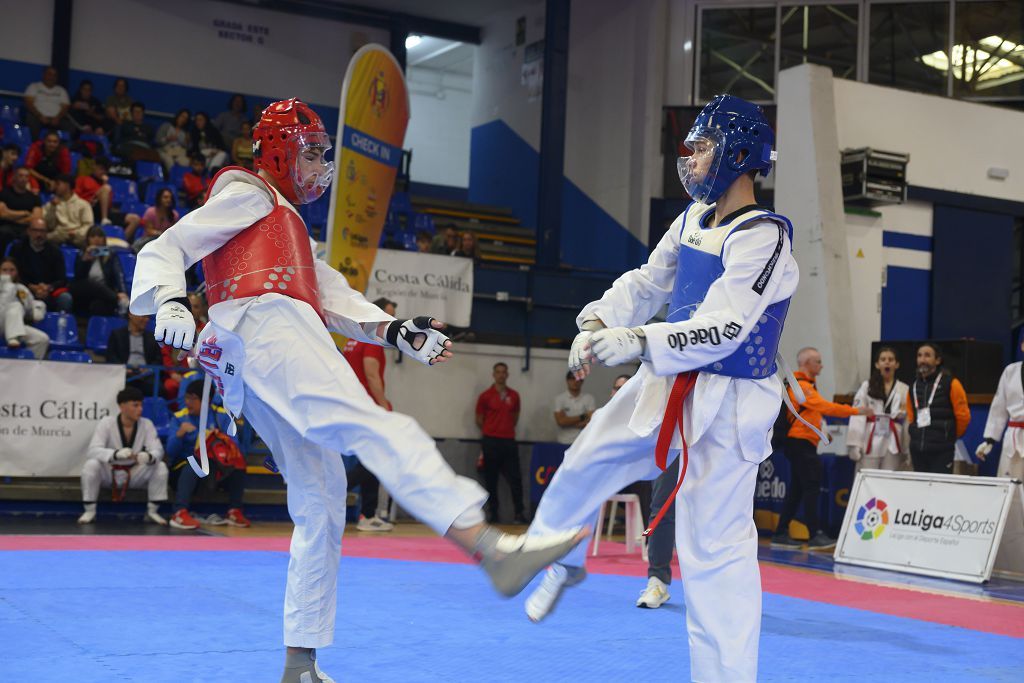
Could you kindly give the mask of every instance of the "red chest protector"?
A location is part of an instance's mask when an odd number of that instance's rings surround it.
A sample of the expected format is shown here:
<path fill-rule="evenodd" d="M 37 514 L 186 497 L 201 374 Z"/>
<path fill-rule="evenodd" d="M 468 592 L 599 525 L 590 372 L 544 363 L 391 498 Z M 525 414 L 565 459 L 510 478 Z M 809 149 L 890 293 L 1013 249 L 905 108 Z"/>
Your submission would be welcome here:
<path fill-rule="evenodd" d="M 207 298 L 210 306 L 225 301 L 276 293 L 308 303 L 320 318 L 325 319 L 320 306 L 313 254 L 310 248 L 307 229 L 302 219 L 293 211 L 279 201 L 276 194 L 267 186 L 275 200 L 275 207 L 269 214 L 242 231 L 201 261 L 207 286 Z M 219 176 L 226 171 L 244 171 L 254 177 L 260 177 L 237 167 L 229 167 L 222 170 L 211 182 L 211 190 L 216 186 Z"/>

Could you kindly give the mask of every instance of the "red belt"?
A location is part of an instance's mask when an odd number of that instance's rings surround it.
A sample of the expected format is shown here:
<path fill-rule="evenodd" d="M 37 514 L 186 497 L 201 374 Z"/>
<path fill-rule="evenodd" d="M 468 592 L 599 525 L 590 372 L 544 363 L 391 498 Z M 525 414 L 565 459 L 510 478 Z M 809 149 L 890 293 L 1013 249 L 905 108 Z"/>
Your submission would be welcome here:
<path fill-rule="evenodd" d="M 871 429 L 868 440 L 867 447 L 865 451 L 865 455 L 870 455 L 873 443 L 873 437 L 875 432 L 875 428 L 878 417 L 874 416 L 871 416 L 865 419 L 871 423 Z M 895 419 L 890 417 L 889 420 L 889 426 L 895 440 L 897 448 L 897 452 L 900 452 L 899 431 L 897 428 Z"/>
<path fill-rule="evenodd" d="M 1008 427 L 1019 428 L 1024 428 L 1024 421 L 1009 421 L 1008 423 Z"/>
<path fill-rule="evenodd" d="M 697 370 L 678 374 L 671 390 L 656 445 L 655 456 L 657 466 L 663 471 L 667 468 L 667 457 L 674 433 L 677 428 L 681 437 L 682 445 L 681 457 L 682 461 L 678 480 L 673 490 L 643 534 L 644 538 L 649 536 L 657 527 L 669 508 L 673 505 L 683 482 L 688 464 L 688 446 L 685 438 L 683 412 L 685 401 L 694 389 L 698 374 Z"/>

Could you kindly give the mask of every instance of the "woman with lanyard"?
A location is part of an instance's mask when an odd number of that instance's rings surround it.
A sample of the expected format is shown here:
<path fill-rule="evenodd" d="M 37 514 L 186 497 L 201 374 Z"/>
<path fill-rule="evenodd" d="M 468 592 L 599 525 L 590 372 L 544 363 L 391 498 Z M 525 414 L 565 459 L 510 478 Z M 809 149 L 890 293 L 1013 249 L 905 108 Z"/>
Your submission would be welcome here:
<path fill-rule="evenodd" d="M 960 382 L 949 373 L 940 368 L 942 357 L 941 351 L 935 343 L 923 343 L 917 350 L 918 375 L 911 389 L 911 398 L 907 406 L 909 430 L 909 448 L 914 471 L 951 474 L 954 458 L 956 440 L 964 434 L 970 421 L 970 413 L 964 389 Z"/>
<path fill-rule="evenodd" d="M 846 442 L 850 459 L 856 463 L 856 470 L 867 469 L 896 470 L 906 455 L 906 439 L 904 434 L 905 418 L 909 387 L 894 376 L 900 366 L 894 349 L 883 345 L 878 353 L 870 379 L 861 385 L 852 403 L 856 407 L 870 406 L 876 414 L 870 417 L 859 415 L 850 418 Z"/>

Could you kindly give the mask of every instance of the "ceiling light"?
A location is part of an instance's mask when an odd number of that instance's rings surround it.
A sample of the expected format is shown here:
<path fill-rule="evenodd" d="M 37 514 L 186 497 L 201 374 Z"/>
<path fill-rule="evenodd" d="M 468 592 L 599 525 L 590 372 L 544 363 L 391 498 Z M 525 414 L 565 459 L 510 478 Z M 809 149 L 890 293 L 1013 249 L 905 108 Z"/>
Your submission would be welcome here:
<path fill-rule="evenodd" d="M 415 34 L 411 34 L 406 37 L 405 42 L 405 46 L 407 50 L 415 47 L 422 42 L 422 37 Z"/>

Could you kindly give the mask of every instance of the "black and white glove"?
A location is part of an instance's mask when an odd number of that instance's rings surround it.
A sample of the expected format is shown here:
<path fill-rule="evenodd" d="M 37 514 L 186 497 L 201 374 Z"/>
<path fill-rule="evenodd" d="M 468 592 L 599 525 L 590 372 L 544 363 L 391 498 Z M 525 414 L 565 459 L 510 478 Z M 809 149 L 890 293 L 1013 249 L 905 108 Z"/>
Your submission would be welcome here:
<path fill-rule="evenodd" d="M 157 341 L 174 348 L 188 350 L 192 348 L 196 330 L 196 323 L 186 299 L 173 299 L 165 302 L 159 307 L 156 318 L 154 336 Z"/>
<path fill-rule="evenodd" d="M 568 370 L 578 379 L 583 379 L 589 374 L 592 356 L 592 351 L 590 342 L 594 332 L 584 330 L 576 335 L 571 345 L 568 362 Z"/>
<path fill-rule="evenodd" d="M 405 354 L 427 365 L 443 362 L 451 357 L 451 343 L 448 337 L 439 330 L 444 328 L 444 323 L 427 316 L 420 316 L 409 320 L 395 320 L 388 325 L 385 332 L 385 340 Z"/>
<path fill-rule="evenodd" d="M 983 442 L 976 449 L 975 455 L 980 461 L 984 462 L 996 443 L 996 440 L 991 438 L 985 438 Z"/>
<path fill-rule="evenodd" d="M 114 464 L 126 464 L 132 461 L 132 457 L 133 453 L 131 448 L 125 447 L 118 449 L 112 454 L 111 461 Z"/>

